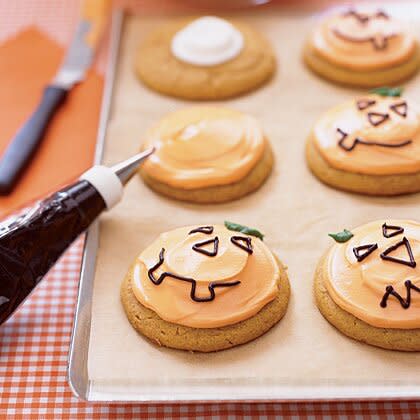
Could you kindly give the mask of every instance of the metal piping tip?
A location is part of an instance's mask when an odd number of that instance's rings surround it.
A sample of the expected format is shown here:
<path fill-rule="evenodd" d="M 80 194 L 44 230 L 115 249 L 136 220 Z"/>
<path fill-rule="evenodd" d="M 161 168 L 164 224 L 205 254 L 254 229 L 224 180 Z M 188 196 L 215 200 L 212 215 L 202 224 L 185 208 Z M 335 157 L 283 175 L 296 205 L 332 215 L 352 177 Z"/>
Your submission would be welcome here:
<path fill-rule="evenodd" d="M 137 154 L 126 160 L 117 164 L 113 165 L 111 168 L 114 172 L 119 178 L 122 184 L 125 185 L 132 177 L 137 171 L 141 163 L 155 151 L 155 148 L 151 148 L 141 153 Z"/>

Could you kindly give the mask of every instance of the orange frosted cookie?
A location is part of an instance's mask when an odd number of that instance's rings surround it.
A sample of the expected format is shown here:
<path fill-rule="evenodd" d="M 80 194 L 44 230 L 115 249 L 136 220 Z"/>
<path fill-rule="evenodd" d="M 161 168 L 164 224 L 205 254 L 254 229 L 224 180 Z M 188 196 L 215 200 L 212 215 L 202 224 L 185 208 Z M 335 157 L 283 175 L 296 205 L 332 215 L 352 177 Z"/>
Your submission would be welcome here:
<path fill-rule="evenodd" d="M 263 334 L 282 318 L 286 311 L 290 292 L 286 271 L 262 240 L 262 236 L 258 231 L 227 222 L 223 225 L 190 226 L 179 228 L 162 234 L 136 258 L 121 286 L 121 299 L 128 318 L 135 329 L 160 345 L 180 349 L 207 352 L 225 349 L 250 341 Z"/>
<path fill-rule="evenodd" d="M 363 87 L 371 87 L 394 83 L 412 76 L 418 70 L 420 63 L 420 58 L 418 42 L 409 32 L 403 23 L 398 21 L 382 10 L 370 10 L 366 11 L 350 9 L 329 17 L 316 28 L 308 39 L 304 49 L 304 59 L 307 65 L 316 73 L 329 80 L 344 84 Z"/>
<path fill-rule="evenodd" d="M 201 203 L 219 203 L 239 198 L 255 190 L 262 185 L 270 173 L 273 165 L 273 158 L 270 146 L 257 120 L 250 116 L 227 108 L 207 107 L 192 107 L 169 114 L 160 121 L 146 134 L 143 148 L 155 147 L 155 152 L 142 167 L 140 173 L 147 184 L 156 191 L 164 195 L 180 200 Z"/>
<path fill-rule="evenodd" d="M 317 305 L 326 319 L 343 333 L 357 340 L 388 349 L 408 351 L 420 351 L 420 223 L 408 220 L 379 220 L 359 227 L 351 231 L 345 230 L 337 234 L 330 234 L 337 241 L 320 260 L 315 276 L 315 293 Z"/>
<path fill-rule="evenodd" d="M 314 126 L 307 143 L 306 154 L 309 167 L 320 180 L 334 187 L 345 190 L 373 195 L 395 195 L 420 191 L 420 111 L 416 104 L 400 96 L 400 88 L 377 88 L 376 93 L 364 95 L 333 108 L 320 117 Z"/>

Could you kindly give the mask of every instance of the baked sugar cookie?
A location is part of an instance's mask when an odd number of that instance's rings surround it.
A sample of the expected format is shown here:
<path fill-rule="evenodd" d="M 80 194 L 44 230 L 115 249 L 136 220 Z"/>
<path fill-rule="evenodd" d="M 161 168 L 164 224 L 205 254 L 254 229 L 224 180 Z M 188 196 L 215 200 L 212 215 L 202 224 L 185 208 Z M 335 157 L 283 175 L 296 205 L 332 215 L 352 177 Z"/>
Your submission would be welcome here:
<path fill-rule="evenodd" d="M 379 220 L 359 227 L 351 231 L 342 232 L 335 237 L 338 242 L 332 246 L 322 258 L 316 271 L 314 287 L 317 306 L 325 318 L 340 331 L 350 337 L 369 344 L 387 349 L 406 351 L 420 351 L 420 223 L 407 220 Z"/>
<path fill-rule="evenodd" d="M 371 195 L 389 196 L 420 191 L 420 111 L 414 103 L 400 96 L 381 96 L 385 95 L 400 95 L 399 89 L 380 88 L 376 91 L 382 94 L 364 95 L 340 105 L 326 112 L 316 123 L 307 141 L 306 155 L 308 164 L 313 173 L 323 182 L 339 189 Z"/>
<path fill-rule="evenodd" d="M 408 78 L 418 71 L 420 63 L 420 51 L 418 42 L 403 25 L 382 10 L 363 12 L 359 10 L 350 9 L 337 15 L 331 16 L 321 23 L 310 36 L 305 46 L 303 55 L 305 63 L 317 74 L 331 81 L 346 85 L 362 87 L 372 87 L 395 83 Z"/>
<path fill-rule="evenodd" d="M 273 165 L 273 157 L 270 146 L 257 120 L 250 116 L 230 109 L 211 107 L 195 107 L 181 110 L 166 116 L 145 135 L 144 148 L 155 147 L 155 152 L 141 168 L 140 173 L 147 184 L 154 190 L 166 196 L 180 200 L 199 203 L 219 203 L 239 198 L 259 188 L 270 173 Z"/>
<path fill-rule="evenodd" d="M 159 345 L 184 350 L 208 352 L 226 349 L 253 340 L 266 332 L 284 316 L 288 304 L 290 289 L 286 271 L 262 240 L 253 235 L 260 232 L 226 222 L 226 226 L 220 225 L 192 226 L 179 228 L 162 234 L 137 257 L 122 283 L 121 300 L 129 321 L 136 330 Z"/>
<path fill-rule="evenodd" d="M 135 62 L 135 73 L 149 87 L 161 93 L 181 98 L 197 100 L 217 100 L 239 95 L 257 88 L 271 77 L 275 70 L 275 59 L 270 45 L 261 34 L 244 24 L 237 22 L 231 22 L 214 16 L 208 16 L 197 19 L 191 18 L 171 21 L 153 31 L 140 45 Z"/>

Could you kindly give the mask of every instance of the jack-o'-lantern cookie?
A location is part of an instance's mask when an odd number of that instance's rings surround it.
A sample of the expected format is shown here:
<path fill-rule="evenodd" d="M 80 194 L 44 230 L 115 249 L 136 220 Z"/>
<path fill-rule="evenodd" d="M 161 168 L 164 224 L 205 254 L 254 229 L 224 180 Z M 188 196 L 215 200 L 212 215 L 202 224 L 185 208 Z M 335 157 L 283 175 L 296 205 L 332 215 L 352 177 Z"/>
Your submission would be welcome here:
<path fill-rule="evenodd" d="M 362 87 L 371 87 L 394 83 L 410 77 L 419 69 L 420 61 L 420 51 L 418 42 L 408 31 L 401 22 L 394 19 L 382 10 L 363 12 L 355 9 L 351 9 L 339 14 L 329 17 L 316 28 L 309 38 L 305 46 L 303 56 L 306 63 L 315 73 L 331 81 L 343 84 Z"/>
<path fill-rule="evenodd" d="M 207 16 L 196 19 L 184 19 L 171 21 L 153 31 L 141 44 L 135 62 L 135 73 L 149 87 L 161 93 L 186 99 L 201 100 L 223 99 L 241 94 L 257 88 L 271 77 L 275 70 L 275 60 L 271 47 L 261 34 L 244 24 L 237 22 L 231 22 L 214 16 Z"/>
<path fill-rule="evenodd" d="M 121 299 L 129 321 L 137 331 L 162 346 L 193 351 L 208 352 L 226 349 L 253 340 L 266 332 L 284 316 L 287 308 L 290 292 L 289 282 L 285 269 L 264 243 L 260 231 L 226 221 L 224 225 L 191 226 L 179 228 L 162 234 L 136 258 L 121 286 Z"/>
<path fill-rule="evenodd" d="M 166 196 L 180 200 L 199 203 L 219 203 L 239 198 L 255 190 L 262 185 L 270 173 L 273 165 L 273 157 L 270 146 L 257 120 L 250 116 L 230 109 L 213 107 L 194 107 L 175 112 L 166 116 L 146 134 L 143 148 L 155 147 L 155 152 L 141 168 L 140 173 L 146 183 L 154 190 Z"/>
<path fill-rule="evenodd" d="M 316 270 L 314 288 L 317 305 L 320 311 L 329 322 L 346 335 L 360 341 L 376 346 L 388 349 L 407 351 L 420 351 L 420 223 L 407 220 L 380 220 L 363 225 L 351 231 L 345 230 L 337 234 L 329 234 L 337 241 L 322 258 Z"/>
<path fill-rule="evenodd" d="M 344 103 L 326 112 L 316 123 L 308 139 L 306 151 L 308 165 L 314 174 L 323 182 L 339 189 L 371 195 L 395 195 L 420 191 L 420 111 L 414 103 L 400 96 L 400 88 L 377 88 L 375 93 L 361 96 L 356 99 Z"/>

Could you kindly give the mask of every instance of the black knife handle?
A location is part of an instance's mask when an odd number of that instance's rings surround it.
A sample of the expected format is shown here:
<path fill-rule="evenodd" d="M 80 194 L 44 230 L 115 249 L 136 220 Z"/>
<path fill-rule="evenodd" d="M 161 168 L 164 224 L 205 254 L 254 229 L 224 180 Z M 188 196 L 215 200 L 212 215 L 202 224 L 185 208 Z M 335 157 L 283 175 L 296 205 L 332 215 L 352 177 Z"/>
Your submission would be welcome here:
<path fill-rule="evenodd" d="M 35 111 L 19 130 L 6 149 L 0 160 L 0 195 L 8 194 L 13 188 L 16 182 L 35 152 L 37 147 L 43 138 L 50 120 L 55 112 L 64 101 L 67 95 L 68 91 L 60 87 L 50 85 L 44 89 L 42 98 Z"/>

